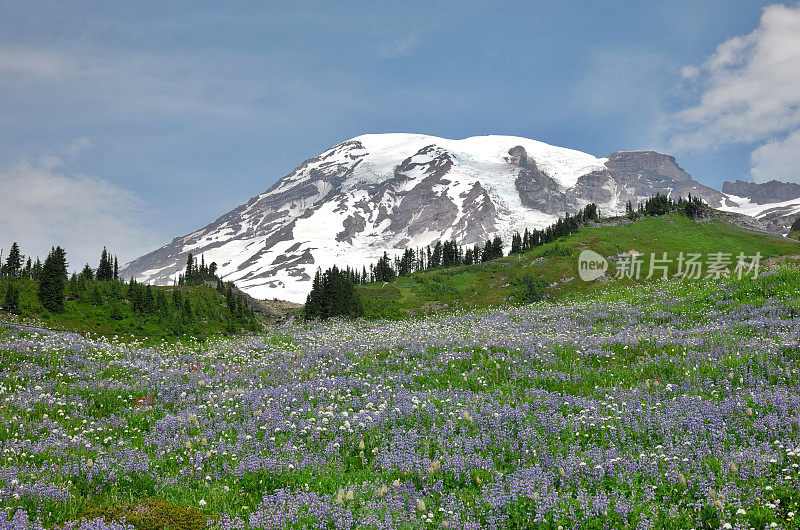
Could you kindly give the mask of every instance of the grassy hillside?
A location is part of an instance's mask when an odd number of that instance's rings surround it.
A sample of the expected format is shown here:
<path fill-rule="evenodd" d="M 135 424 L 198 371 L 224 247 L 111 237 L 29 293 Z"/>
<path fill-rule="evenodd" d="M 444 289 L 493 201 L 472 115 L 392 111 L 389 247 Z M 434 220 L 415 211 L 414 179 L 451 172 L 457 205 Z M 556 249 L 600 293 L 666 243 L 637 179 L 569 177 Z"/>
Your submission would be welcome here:
<path fill-rule="evenodd" d="M 370 284 L 358 287 L 367 318 L 403 318 L 450 308 L 476 308 L 505 303 L 522 303 L 526 301 L 525 277 L 541 278 L 547 285 L 558 284 L 546 289 L 545 296 L 552 299 L 563 299 L 607 289 L 610 285 L 615 289 L 635 284 L 636 280 L 625 278 L 616 280 L 585 282 L 578 278 L 577 263 L 580 252 L 585 249 L 593 250 L 603 256 L 613 256 L 634 250 L 643 254 L 642 276 L 647 276 L 650 252 L 660 256 L 664 251 L 671 260 L 670 274 L 677 272 L 677 259 L 680 252 L 702 254 L 704 262 L 708 254 L 718 252 L 751 255 L 760 252 L 762 260 L 783 255 L 800 254 L 800 243 L 782 238 L 752 232 L 718 221 L 696 222 L 679 213 L 660 217 L 650 217 L 624 225 L 584 228 L 574 234 L 526 253 L 479 264 L 416 273 L 387 284 Z M 612 261 L 606 275 L 613 278 L 616 270 Z"/>
<path fill-rule="evenodd" d="M 14 279 L 14 284 L 20 292 L 17 315 L 0 310 L 0 319 L 29 320 L 49 329 L 85 332 L 111 336 L 164 337 L 189 335 L 200 338 L 221 333 L 230 334 L 261 326 L 256 322 L 252 322 L 247 314 L 235 315 L 228 307 L 225 296 L 213 288 L 205 286 L 183 286 L 151 287 L 156 299 L 163 294 L 164 304 L 162 308 L 154 306 L 147 312 L 135 310 L 129 285 L 121 282 L 90 282 L 77 290 L 68 288 L 63 313 L 54 313 L 46 310 L 37 298 L 38 282 L 28 279 Z M 9 278 L 0 278 L 0 301 L 4 296 Z"/>

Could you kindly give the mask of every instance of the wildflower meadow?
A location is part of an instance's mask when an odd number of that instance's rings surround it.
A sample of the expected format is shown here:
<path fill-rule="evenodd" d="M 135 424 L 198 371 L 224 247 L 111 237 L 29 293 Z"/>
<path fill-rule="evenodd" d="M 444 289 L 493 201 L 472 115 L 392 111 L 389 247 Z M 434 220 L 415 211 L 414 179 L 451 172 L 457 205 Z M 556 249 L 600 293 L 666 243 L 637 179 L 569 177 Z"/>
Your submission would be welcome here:
<path fill-rule="evenodd" d="M 184 527 L 269 528 L 795 528 L 800 508 L 800 272 L 786 267 L 739 281 L 657 281 L 570 301 L 464 312 L 400 321 L 335 321 L 277 329 L 255 336 L 197 342 L 140 342 L 51 332 L 12 322 L 2 324 L 0 458 L 0 528 L 138 528 L 132 516 L 182 510 Z"/>

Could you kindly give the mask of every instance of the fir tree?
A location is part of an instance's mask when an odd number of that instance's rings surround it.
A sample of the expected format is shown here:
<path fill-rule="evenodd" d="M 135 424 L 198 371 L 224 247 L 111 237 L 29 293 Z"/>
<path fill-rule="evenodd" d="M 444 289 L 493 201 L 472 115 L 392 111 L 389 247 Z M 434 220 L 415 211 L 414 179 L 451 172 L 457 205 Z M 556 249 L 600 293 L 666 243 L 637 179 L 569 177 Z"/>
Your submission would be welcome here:
<path fill-rule="evenodd" d="M 38 257 L 37 258 L 31 270 L 31 280 L 38 280 L 40 279 L 43 267 L 41 262 Z"/>
<path fill-rule="evenodd" d="M 188 284 L 192 280 L 194 276 L 194 259 L 192 253 L 190 252 L 187 257 L 185 273 L 184 274 L 184 282 Z"/>
<path fill-rule="evenodd" d="M 413 249 L 406 249 L 399 263 L 398 270 L 398 275 L 405 276 L 411 274 L 413 270 L 415 259 L 415 255 Z"/>
<path fill-rule="evenodd" d="M 352 279 L 346 272 L 334 267 L 322 273 L 318 270 L 313 283 L 312 290 L 308 295 L 305 307 L 306 318 L 320 318 L 324 319 L 337 316 L 357 317 L 363 315 L 363 309 Z"/>
<path fill-rule="evenodd" d="M 520 253 L 523 251 L 522 240 L 522 236 L 516 231 L 512 237 L 511 251 L 509 253 L 514 254 Z"/>
<path fill-rule="evenodd" d="M 464 265 L 472 265 L 474 262 L 474 253 L 473 248 L 467 248 L 467 249 L 464 256 Z"/>
<path fill-rule="evenodd" d="M 396 273 L 391 264 L 388 254 L 385 251 L 383 257 L 378 260 L 375 269 L 375 280 L 379 282 L 389 282 L 394 280 L 396 276 Z"/>
<path fill-rule="evenodd" d="M 64 311 L 64 294 L 67 278 L 67 271 L 66 252 L 59 246 L 52 248 L 45 261 L 43 266 L 39 284 L 38 297 L 44 307 L 48 310 L 55 313 L 60 313 Z"/>
<path fill-rule="evenodd" d="M 102 294 L 98 285 L 93 283 L 89 289 L 89 300 L 92 305 L 97 306 L 102 305 L 103 299 Z"/>
<path fill-rule="evenodd" d="M 492 253 L 493 259 L 503 258 L 503 241 L 499 236 L 495 236 L 492 242 Z"/>
<path fill-rule="evenodd" d="M 442 260 L 443 250 L 441 241 L 437 241 L 435 245 L 432 253 L 429 259 L 429 268 L 439 268 L 442 264 Z"/>
<path fill-rule="evenodd" d="M 88 263 L 87 263 L 82 270 L 80 275 L 81 279 L 85 280 L 86 281 L 90 281 L 94 279 L 94 273 L 92 269 Z"/>
<path fill-rule="evenodd" d="M 17 242 L 13 242 L 5 263 L 5 270 L 7 275 L 16 278 L 21 276 L 23 257 L 20 253 L 19 247 Z"/>
<path fill-rule="evenodd" d="M 109 281 L 113 280 L 113 266 L 106 248 L 104 247 L 101 254 L 100 262 L 98 268 L 96 272 L 96 279 L 99 281 Z"/>
<path fill-rule="evenodd" d="M 323 300 L 322 277 L 322 271 L 318 268 L 312 283 L 312 288 L 307 297 L 305 305 L 305 313 L 307 318 L 312 318 L 320 316 L 323 312 Z"/>
<path fill-rule="evenodd" d="M 77 274 L 73 273 L 70 278 L 68 282 L 67 293 L 67 300 L 77 300 L 82 290 L 81 287 L 84 282 L 80 280 Z"/>
<path fill-rule="evenodd" d="M 16 286 L 14 281 L 8 281 L 7 285 L 4 299 L 3 304 L 3 309 L 11 313 L 17 313 L 19 308 L 19 292 Z"/>
<path fill-rule="evenodd" d="M 119 272 L 118 263 L 116 255 L 114 257 L 113 274 L 113 278 L 115 281 L 119 280 Z"/>

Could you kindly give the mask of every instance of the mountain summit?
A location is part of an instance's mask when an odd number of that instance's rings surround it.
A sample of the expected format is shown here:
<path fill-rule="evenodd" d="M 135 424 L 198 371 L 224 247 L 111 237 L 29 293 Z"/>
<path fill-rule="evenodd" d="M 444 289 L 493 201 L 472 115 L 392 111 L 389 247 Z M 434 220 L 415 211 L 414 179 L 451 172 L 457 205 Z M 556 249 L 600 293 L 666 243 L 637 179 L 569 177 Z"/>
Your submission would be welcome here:
<path fill-rule="evenodd" d="M 507 240 L 513 231 L 545 227 L 567 212 L 573 213 L 593 201 L 605 216 L 624 213 L 626 201 L 636 202 L 658 193 L 676 196 L 697 195 L 714 207 L 735 211 L 748 204 L 753 213 L 771 210 L 761 203 L 756 210 L 746 197 L 730 196 L 696 182 L 670 156 L 650 151 L 615 152 L 603 158 L 525 138 L 509 136 L 483 136 L 454 140 L 419 134 L 368 134 L 345 141 L 308 160 L 264 192 L 205 226 L 127 264 L 120 273 L 148 283 L 170 284 L 184 268 L 187 253 L 204 256 L 206 263 L 217 262 L 219 274 L 254 297 L 304 301 L 316 269 L 335 265 L 361 267 L 384 254 L 452 239 L 463 245 L 481 243 L 497 234 Z M 800 201 L 788 201 L 780 211 L 787 216 L 772 223 L 774 231 L 787 230 L 790 214 L 800 210 Z"/>

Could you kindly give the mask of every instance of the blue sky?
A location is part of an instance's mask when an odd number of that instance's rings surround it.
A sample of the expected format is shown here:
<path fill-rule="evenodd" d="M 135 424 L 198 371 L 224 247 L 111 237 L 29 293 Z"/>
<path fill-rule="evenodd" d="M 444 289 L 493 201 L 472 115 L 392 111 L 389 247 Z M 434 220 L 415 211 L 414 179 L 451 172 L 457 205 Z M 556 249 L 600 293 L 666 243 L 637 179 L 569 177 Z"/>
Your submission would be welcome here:
<path fill-rule="evenodd" d="M 378 132 L 418 132 L 454 138 L 486 134 L 519 135 L 604 156 L 616 150 L 655 149 L 672 154 L 700 181 L 719 188 L 723 180 L 779 178 L 800 181 L 800 120 L 794 67 L 800 53 L 800 10 L 796 4 L 776 5 L 754 1 L 549 1 L 446 2 L 194 2 L 165 6 L 160 2 L 0 2 L 0 187 L 0 248 L 17 239 L 31 254 L 44 253 L 51 243 L 65 244 L 77 269 L 106 243 L 125 261 L 201 226 L 267 188 L 307 158 L 352 136 Z"/>

